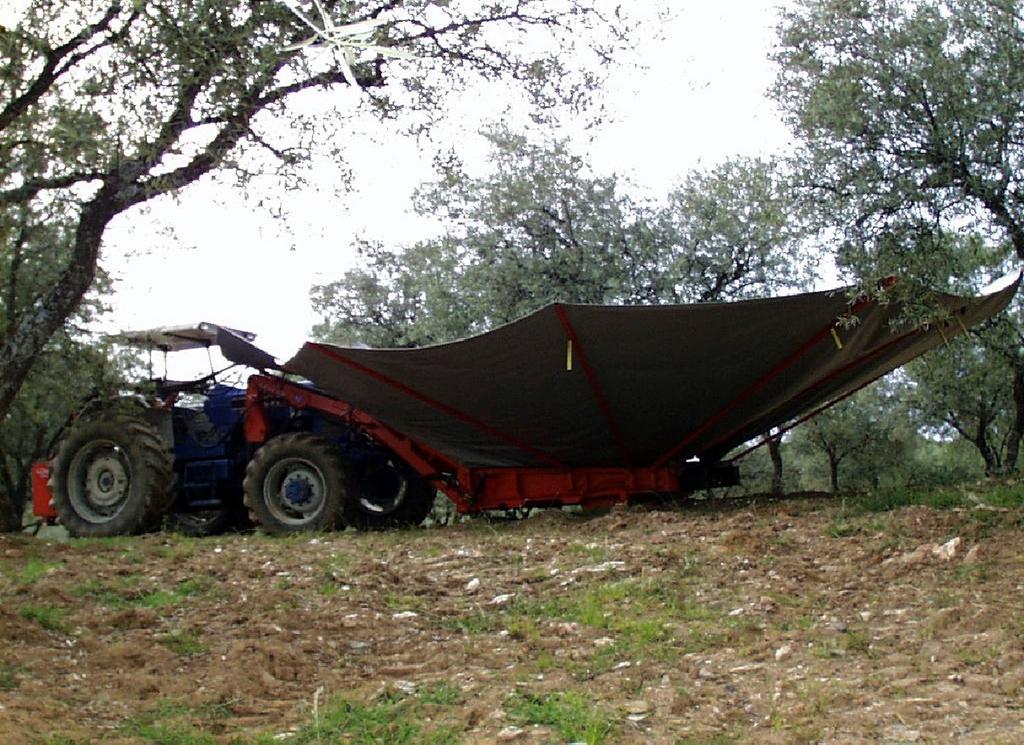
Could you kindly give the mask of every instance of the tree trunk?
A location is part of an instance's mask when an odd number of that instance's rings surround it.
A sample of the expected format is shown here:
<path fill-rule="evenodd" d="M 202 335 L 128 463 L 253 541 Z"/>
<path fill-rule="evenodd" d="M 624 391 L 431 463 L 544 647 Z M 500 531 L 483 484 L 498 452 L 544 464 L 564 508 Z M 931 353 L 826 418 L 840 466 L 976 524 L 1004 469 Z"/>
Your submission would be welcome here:
<path fill-rule="evenodd" d="M 979 422 L 976 437 L 972 440 L 979 452 L 985 464 L 985 476 L 989 477 L 1001 475 L 1002 471 L 999 455 L 992 447 L 987 438 L 987 428 L 985 420 L 982 418 Z"/>
<path fill-rule="evenodd" d="M 781 451 L 781 432 L 773 436 L 769 432 L 769 438 L 767 444 L 773 468 L 773 472 L 771 486 L 771 492 L 773 496 L 781 496 L 783 493 L 783 461 Z"/>
<path fill-rule="evenodd" d="M 52 336 L 75 311 L 94 280 L 101 241 L 106 226 L 117 212 L 114 200 L 114 188 L 108 183 L 82 208 L 70 262 L 50 291 L 22 313 L 13 332 L 3 338 L 0 344 L 0 421 L 4 418 L 36 359 Z"/>
<path fill-rule="evenodd" d="M 829 452 L 828 454 L 830 477 L 831 492 L 834 494 L 838 493 L 839 489 L 839 485 L 838 472 L 840 460 L 833 453 Z"/>
<path fill-rule="evenodd" d="M 116 204 L 116 187 L 109 182 L 103 186 L 92 200 L 85 204 L 80 215 L 70 262 L 48 293 L 21 314 L 12 333 L 5 335 L 0 342 L 0 421 L 4 420 L 15 397 L 21 388 L 34 363 L 51 337 L 75 311 L 94 280 L 102 236 L 107 225 L 118 211 Z M 0 515 L 10 515 L 15 512 L 20 499 L 4 489 L 0 494 Z M 18 523 L 14 529 L 20 529 L 20 513 Z M 0 530 L 11 529 L 0 524 Z"/>
<path fill-rule="evenodd" d="M 1013 389 L 1014 409 L 1014 419 L 1007 440 L 1004 468 L 1005 473 L 1016 473 L 1022 435 L 1024 431 L 1024 366 L 1016 366 L 1014 373 Z"/>
<path fill-rule="evenodd" d="M 8 462 L 4 462 L 0 467 L 0 533 L 17 532 L 21 527 L 21 514 L 23 507 L 23 498 L 19 494 L 18 473 L 22 469 L 15 467 L 12 472 Z"/>

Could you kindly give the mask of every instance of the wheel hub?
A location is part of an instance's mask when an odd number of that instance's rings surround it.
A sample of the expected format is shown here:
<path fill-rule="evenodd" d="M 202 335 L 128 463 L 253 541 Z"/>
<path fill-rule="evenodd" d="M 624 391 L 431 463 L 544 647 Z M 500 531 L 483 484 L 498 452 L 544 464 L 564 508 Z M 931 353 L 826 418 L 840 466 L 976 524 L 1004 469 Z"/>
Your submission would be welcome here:
<path fill-rule="evenodd" d="M 303 458 L 288 458 L 278 462 L 269 470 L 265 483 L 268 506 L 278 519 L 290 523 L 300 523 L 319 512 L 323 507 L 326 490 L 324 477 L 314 464 Z"/>
<path fill-rule="evenodd" d="M 127 473 L 116 452 L 106 455 L 98 455 L 89 464 L 86 472 L 84 485 L 87 499 L 97 507 L 110 507 L 123 499 L 128 490 L 129 482 Z"/>
<path fill-rule="evenodd" d="M 294 473 L 286 477 L 282 487 L 283 497 L 290 504 L 297 507 L 307 503 L 314 497 L 314 487 L 305 473 Z"/>

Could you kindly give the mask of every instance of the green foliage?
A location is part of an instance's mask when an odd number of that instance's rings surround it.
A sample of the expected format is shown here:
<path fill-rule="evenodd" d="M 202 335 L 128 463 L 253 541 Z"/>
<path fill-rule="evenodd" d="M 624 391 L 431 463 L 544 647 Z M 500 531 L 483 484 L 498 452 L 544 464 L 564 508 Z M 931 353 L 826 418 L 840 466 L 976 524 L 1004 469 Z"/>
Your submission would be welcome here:
<path fill-rule="evenodd" d="M 1015 422 L 1012 383 L 1015 372 L 1005 359 L 971 336 L 961 336 L 951 341 L 944 349 L 912 363 L 907 369 L 914 382 L 910 403 L 921 424 L 934 429 L 941 435 L 961 437 L 974 445 L 984 462 L 987 476 L 1001 473 L 1009 455 L 1010 440 Z"/>
<path fill-rule="evenodd" d="M 69 629 L 64 620 L 66 612 L 62 609 L 54 606 L 36 606 L 24 606 L 19 611 L 22 618 L 36 623 L 45 630 L 67 633 Z"/>
<path fill-rule="evenodd" d="M 155 609 L 177 605 L 186 599 L 204 593 L 211 585 L 210 577 L 198 577 L 178 583 L 175 587 L 168 589 L 157 589 L 134 598 L 134 603 L 141 606 Z"/>
<path fill-rule="evenodd" d="M 360 742 L 393 745 L 418 744 L 431 745 L 445 745 L 458 742 L 457 729 L 436 722 L 444 716 L 444 707 L 457 705 L 462 700 L 447 688 L 433 687 L 418 694 L 409 696 L 388 692 L 366 705 L 343 697 L 332 702 L 322 709 L 313 711 L 313 722 L 285 741 L 297 745 L 315 744 L 334 742 Z"/>
<path fill-rule="evenodd" d="M 126 734 L 146 741 L 168 745 L 213 745 L 217 740 L 213 735 L 203 731 L 202 727 L 231 715 L 230 707 L 216 703 L 196 707 L 175 700 L 165 699 L 160 701 L 150 710 L 125 720 L 119 728 Z"/>
<path fill-rule="evenodd" d="M 850 515 L 885 512 L 908 506 L 925 506 L 939 510 L 964 509 L 976 520 L 984 521 L 986 515 L 993 515 L 992 508 L 1015 510 L 1024 508 L 1024 486 L 1017 482 L 983 482 L 976 485 L 963 485 L 955 487 L 906 488 L 888 488 L 847 497 L 844 501 L 845 512 Z"/>
<path fill-rule="evenodd" d="M 156 638 L 157 642 L 165 646 L 172 651 L 182 656 L 189 657 L 196 656 L 204 653 L 207 649 L 197 633 L 193 631 L 173 631 L 167 634 L 161 635 Z"/>
<path fill-rule="evenodd" d="M 1024 98 L 1024 68 L 1019 63 L 1022 40 L 1022 7 L 1019 0 L 920 0 L 910 3 L 873 0 L 803 0 L 783 13 L 779 45 L 773 57 L 779 66 L 774 95 L 799 141 L 796 161 L 803 166 L 800 181 L 821 225 L 841 230 L 848 259 L 860 268 L 862 277 L 879 277 L 893 267 L 945 287 L 955 269 L 955 255 L 972 250 L 970 245 L 957 246 L 951 253 L 945 240 L 930 240 L 938 226 L 955 235 L 966 224 L 979 225 L 979 233 L 997 238 L 991 247 L 1024 258 L 1024 112 L 1017 103 Z"/>
<path fill-rule="evenodd" d="M 869 387 L 852 397 L 830 408 L 796 429 L 792 437 L 792 447 L 796 452 L 817 459 L 803 467 L 805 482 L 816 472 L 824 474 L 824 481 L 833 492 L 839 491 L 841 475 L 847 488 L 879 488 L 884 474 L 897 474 L 908 457 L 915 435 L 905 411 L 900 404 L 899 396 L 901 392 L 898 379 L 890 379 Z"/>
<path fill-rule="evenodd" d="M 18 677 L 21 670 L 19 667 L 7 662 L 0 662 L 0 691 L 9 691 L 17 689 L 20 684 Z"/>
<path fill-rule="evenodd" d="M 19 573 L 18 578 L 19 583 L 25 585 L 31 585 L 36 583 L 39 579 L 60 568 L 62 564 L 58 562 L 48 562 L 35 558 L 31 558 L 26 564 Z"/>
<path fill-rule="evenodd" d="M 616 718 L 613 713 L 596 706 L 585 697 L 572 691 L 545 694 L 517 693 L 506 702 L 505 708 L 511 719 L 519 724 L 533 724 L 550 726 L 554 728 L 562 742 L 583 742 L 593 745 L 604 742 L 614 734 Z"/>
<path fill-rule="evenodd" d="M 335 342 L 390 346 L 420 345 L 450 340 L 492 328 L 554 302 L 636 304 L 720 300 L 800 286 L 807 276 L 799 271 L 798 240 L 787 220 L 789 202 L 773 162 L 738 160 L 689 176 L 658 206 L 629 198 L 617 177 L 597 175 L 560 140 L 538 143 L 499 127 L 485 133 L 491 143 L 491 169 L 484 176 L 470 176 L 457 161 L 445 162 L 439 180 L 420 189 L 416 210 L 442 219 L 443 235 L 392 252 L 379 245 L 362 246 L 363 265 L 330 284 L 314 288 L 312 304 L 322 319 L 314 335 Z"/>

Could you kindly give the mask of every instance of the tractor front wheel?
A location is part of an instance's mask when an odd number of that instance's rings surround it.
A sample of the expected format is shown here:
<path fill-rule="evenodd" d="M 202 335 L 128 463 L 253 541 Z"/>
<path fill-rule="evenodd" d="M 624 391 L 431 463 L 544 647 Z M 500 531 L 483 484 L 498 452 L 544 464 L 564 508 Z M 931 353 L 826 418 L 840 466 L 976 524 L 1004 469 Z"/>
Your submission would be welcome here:
<path fill-rule="evenodd" d="M 281 435 L 270 440 L 258 450 L 248 465 L 243 484 L 244 500 L 254 521 L 268 533 L 280 535 L 308 531 L 330 530 L 338 525 L 341 504 L 349 488 L 346 464 L 334 444 L 316 435 L 301 432 Z"/>
<path fill-rule="evenodd" d="M 173 454 L 155 428 L 140 418 L 125 417 L 91 418 L 73 428 L 63 441 L 53 462 L 50 482 L 53 493 L 53 503 L 61 522 L 73 537 L 104 537 L 133 534 L 158 528 L 164 511 L 174 497 Z"/>

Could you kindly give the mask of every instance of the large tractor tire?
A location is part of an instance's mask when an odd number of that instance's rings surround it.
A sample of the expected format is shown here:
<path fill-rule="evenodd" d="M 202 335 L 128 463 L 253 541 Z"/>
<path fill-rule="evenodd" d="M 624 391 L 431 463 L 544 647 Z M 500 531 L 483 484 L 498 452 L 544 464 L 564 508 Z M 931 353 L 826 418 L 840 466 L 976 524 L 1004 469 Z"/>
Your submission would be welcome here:
<path fill-rule="evenodd" d="M 314 434 L 301 432 L 280 435 L 270 440 L 258 450 L 248 465 L 243 483 L 244 502 L 253 520 L 268 533 L 278 535 L 309 531 L 323 531 L 338 527 L 341 506 L 350 488 L 347 467 L 336 445 Z"/>
<path fill-rule="evenodd" d="M 65 437 L 53 462 L 50 483 L 53 494 L 53 503 L 61 522 L 73 537 L 104 537 L 134 534 L 160 528 L 164 512 L 174 498 L 173 454 L 154 427 L 139 418 L 128 416 L 90 418 L 74 426 Z"/>
<path fill-rule="evenodd" d="M 376 530 L 416 526 L 423 522 L 432 509 L 436 492 L 432 485 L 402 465 L 394 458 L 384 458 L 363 464 L 354 480 L 354 487 L 343 502 L 341 511 L 342 519 L 345 524 L 361 530 Z"/>

